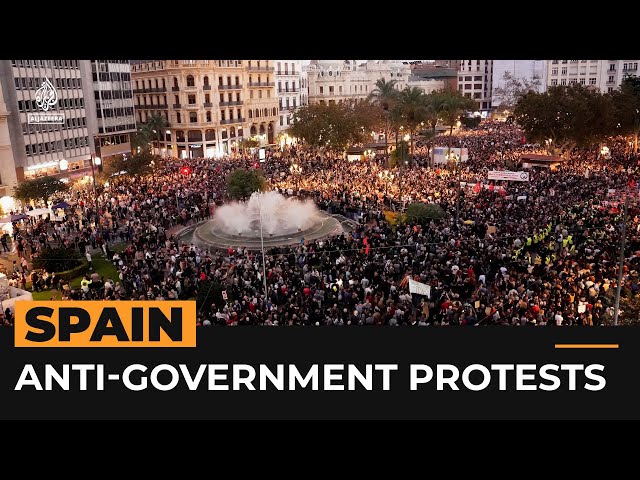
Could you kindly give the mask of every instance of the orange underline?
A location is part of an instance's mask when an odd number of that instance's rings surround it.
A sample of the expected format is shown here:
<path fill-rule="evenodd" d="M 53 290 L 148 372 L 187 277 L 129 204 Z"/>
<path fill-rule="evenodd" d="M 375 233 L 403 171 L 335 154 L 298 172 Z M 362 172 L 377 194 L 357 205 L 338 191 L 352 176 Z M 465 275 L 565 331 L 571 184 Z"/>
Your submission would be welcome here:
<path fill-rule="evenodd" d="M 555 349 L 619 349 L 619 344 L 555 344 Z"/>

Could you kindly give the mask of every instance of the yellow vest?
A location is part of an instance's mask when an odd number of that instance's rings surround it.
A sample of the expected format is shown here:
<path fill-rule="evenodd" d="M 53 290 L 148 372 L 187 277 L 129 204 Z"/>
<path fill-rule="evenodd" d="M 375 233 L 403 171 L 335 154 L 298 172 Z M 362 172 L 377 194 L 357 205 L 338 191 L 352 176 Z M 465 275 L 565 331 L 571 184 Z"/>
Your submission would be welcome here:
<path fill-rule="evenodd" d="M 532 241 L 531 237 L 528 237 L 527 240 L 527 246 L 531 246 Z"/>
<path fill-rule="evenodd" d="M 568 238 L 564 238 L 566 239 L 563 239 L 562 244 L 563 242 L 563 247 L 566 247 L 568 243 Z"/>
<path fill-rule="evenodd" d="M 572 245 L 573 243 L 572 239 L 572 235 L 568 235 L 567 238 L 568 244 Z"/>

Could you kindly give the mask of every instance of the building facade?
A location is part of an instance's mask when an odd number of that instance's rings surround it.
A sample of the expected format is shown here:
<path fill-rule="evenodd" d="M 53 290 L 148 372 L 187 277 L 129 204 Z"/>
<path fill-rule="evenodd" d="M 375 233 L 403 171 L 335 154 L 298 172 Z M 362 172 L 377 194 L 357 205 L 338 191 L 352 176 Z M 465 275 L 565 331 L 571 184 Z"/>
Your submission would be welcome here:
<path fill-rule="evenodd" d="M 480 112 L 489 112 L 492 107 L 492 94 L 493 64 L 493 60 L 461 60 L 458 69 L 458 88 L 460 92 L 466 96 L 471 98 L 478 102 Z"/>
<path fill-rule="evenodd" d="M 87 60 L 1 60 L 0 65 L 0 83 L 5 113 L 0 115 L 4 120 L 0 122 L 0 137 L 2 184 L 12 188 L 20 181 L 47 175 L 52 175 L 62 179 L 81 177 L 91 172 L 91 160 L 94 149 L 89 123 L 95 112 L 95 104 L 91 90 L 91 62 Z M 60 169 L 61 162 L 69 168 L 65 170 Z"/>
<path fill-rule="evenodd" d="M 411 66 L 411 76 L 409 80 L 410 85 L 415 82 L 431 81 L 426 83 L 427 86 L 432 85 L 441 85 L 439 89 L 458 90 L 458 68 L 456 60 L 453 67 L 447 66 L 455 61 L 437 61 L 433 63 L 424 63 Z M 437 64 L 444 62 L 444 65 Z"/>
<path fill-rule="evenodd" d="M 279 134 L 286 131 L 292 123 L 292 115 L 296 108 L 308 104 L 308 98 L 307 75 L 303 68 L 302 61 L 280 60 L 274 61 L 275 67 L 275 77 L 278 100 L 279 118 L 275 131 Z"/>
<path fill-rule="evenodd" d="M 492 100 L 492 106 L 494 109 L 500 106 L 501 102 L 500 98 L 496 93 L 496 88 L 503 88 L 505 84 L 504 74 L 508 72 L 518 80 L 526 79 L 528 82 L 538 77 L 540 85 L 537 92 L 543 92 L 546 88 L 546 79 L 547 61 L 543 60 L 493 60 Z"/>
<path fill-rule="evenodd" d="M 104 162 L 108 162 L 111 157 L 118 155 L 127 155 L 131 153 L 130 136 L 136 129 L 133 95 L 131 83 L 131 68 L 128 60 L 92 60 L 91 64 L 93 95 L 96 115 L 89 118 L 90 131 L 94 139 L 96 155 L 101 157 Z"/>
<path fill-rule="evenodd" d="M 578 83 L 596 88 L 603 93 L 611 92 L 619 87 L 625 75 L 638 76 L 638 66 L 640 60 L 547 60 L 547 75 L 546 86 L 567 85 L 574 83 Z"/>
<path fill-rule="evenodd" d="M 11 187 L 17 183 L 14 158 L 11 143 L 8 123 L 10 113 L 4 101 L 3 86 L 0 81 L 0 204 L 6 214 L 9 211 L 6 199 L 11 196 Z"/>
<path fill-rule="evenodd" d="M 153 113 L 167 117 L 169 128 L 161 136 L 161 154 L 180 158 L 217 157 L 236 151 L 244 138 L 255 138 L 262 144 L 271 144 L 275 143 L 276 125 L 279 114 L 275 83 L 274 61 L 266 60 L 156 60 L 131 65 L 137 122 L 145 122 Z"/>
<path fill-rule="evenodd" d="M 322 61 L 312 60 L 307 68 L 309 95 L 309 103 L 341 103 L 348 99 L 362 100 L 367 98 L 375 88 L 376 81 L 383 78 L 387 81 L 396 80 L 396 89 L 401 90 L 407 86 L 411 72 L 410 65 L 396 61 L 370 61 L 359 64 L 354 60 L 334 61 Z"/>

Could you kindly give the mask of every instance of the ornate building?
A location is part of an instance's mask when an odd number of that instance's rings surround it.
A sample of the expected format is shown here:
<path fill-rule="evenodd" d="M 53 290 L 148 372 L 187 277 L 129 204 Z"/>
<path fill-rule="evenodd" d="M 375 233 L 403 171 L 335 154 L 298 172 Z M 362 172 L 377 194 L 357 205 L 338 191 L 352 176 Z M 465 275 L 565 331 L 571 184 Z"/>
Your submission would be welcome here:
<path fill-rule="evenodd" d="M 275 88 L 274 62 L 267 60 L 154 60 L 131 65 L 137 122 L 145 122 L 152 114 L 160 114 L 167 118 L 170 127 L 161 135 L 161 154 L 181 158 L 218 157 L 240 148 L 241 139 L 255 138 L 262 144 L 274 144 L 278 114 L 278 100 Z"/>

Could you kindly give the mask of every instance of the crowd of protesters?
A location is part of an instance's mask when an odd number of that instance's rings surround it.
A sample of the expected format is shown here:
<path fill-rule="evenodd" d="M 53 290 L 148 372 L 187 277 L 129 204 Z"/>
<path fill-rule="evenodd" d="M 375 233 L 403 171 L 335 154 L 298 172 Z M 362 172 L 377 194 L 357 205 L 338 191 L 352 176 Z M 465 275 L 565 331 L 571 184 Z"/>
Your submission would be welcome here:
<path fill-rule="evenodd" d="M 221 159 L 170 160 L 162 163 L 151 176 L 117 179 L 99 193 L 97 213 L 90 189 L 73 191 L 62 222 L 35 221 L 13 234 L 21 258 L 34 255 L 53 242 L 79 250 L 84 255 L 98 247 L 117 269 L 117 278 L 105 278 L 90 270 L 78 289 L 72 289 L 47 272 L 35 272 L 34 289 L 60 288 L 64 299 L 198 299 L 198 325 L 538 325 L 599 325 L 611 323 L 618 275 L 617 261 L 620 250 L 623 193 L 637 199 L 636 177 L 638 161 L 623 138 L 608 141 L 610 158 L 579 149 L 563 152 L 564 163 L 555 171 L 533 169 L 529 182 L 488 182 L 486 170 L 519 168 L 520 157 L 526 153 L 546 153 L 549 146 L 529 145 L 520 130 L 505 123 L 484 121 L 478 129 L 437 136 L 428 144 L 416 140 L 409 163 L 391 168 L 384 154 L 364 161 L 349 162 L 342 155 L 298 146 L 267 154 L 266 162 L 258 162 L 254 156 L 237 154 Z M 339 236 L 266 250 L 267 293 L 263 287 L 261 251 L 250 251 L 237 244 L 222 251 L 180 241 L 180 228 L 209 218 L 226 199 L 226 174 L 239 167 L 262 168 L 270 187 L 288 195 L 313 198 L 320 208 L 356 220 L 354 231 Z M 638 293 L 640 220 L 631 201 L 623 279 L 625 295 Z M 413 202 L 437 203 L 446 214 L 443 219 L 420 224 L 391 221 L 388 210 L 402 211 Z M 468 161 L 433 166 L 432 145 L 468 148 Z M 408 292 L 409 278 L 432 286 L 430 298 Z M 13 277 L 26 286 L 28 266 L 16 265 Z M 289 169 L 295 162 L 303 172 L 297 175 Z M 115 254 L 113 244 L 127 245 Z M 225 290 L 228 300 L 221 300 L 220 290 Z"/>

